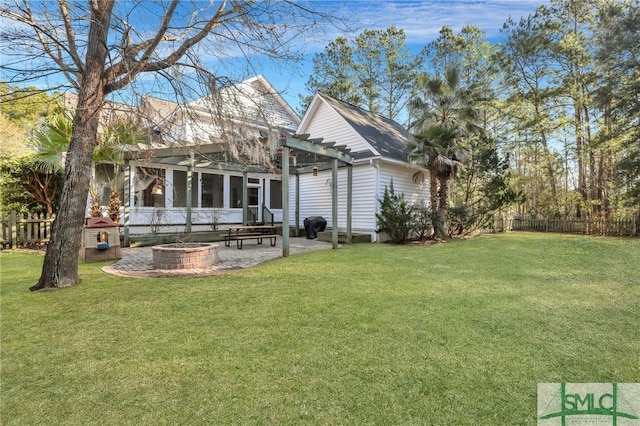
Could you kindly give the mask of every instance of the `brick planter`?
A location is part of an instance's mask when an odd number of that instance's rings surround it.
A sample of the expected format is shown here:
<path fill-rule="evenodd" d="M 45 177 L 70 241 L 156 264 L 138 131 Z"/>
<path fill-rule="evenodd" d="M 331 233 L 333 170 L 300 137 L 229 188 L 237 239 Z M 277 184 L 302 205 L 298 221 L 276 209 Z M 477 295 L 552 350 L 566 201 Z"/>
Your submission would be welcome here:
<path fill-rule="evenodd" d="M 174 243 L 172 244 L 165 244 L 152 247 L 153 261 L 154 269 L 169 270 L 178 270 L 204 268 L 210 268 L 218 262 L 218 245 L 209 243 Z"/>

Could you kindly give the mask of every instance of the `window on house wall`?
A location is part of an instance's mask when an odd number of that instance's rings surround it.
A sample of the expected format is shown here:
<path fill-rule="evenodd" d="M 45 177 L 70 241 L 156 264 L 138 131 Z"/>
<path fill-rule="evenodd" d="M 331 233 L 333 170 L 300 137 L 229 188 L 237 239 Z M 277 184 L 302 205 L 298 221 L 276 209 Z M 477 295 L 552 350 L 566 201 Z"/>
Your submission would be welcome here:
<path fill-rule="evenodd" d="M 274 209 L 282 209 L 282 181 L 278 180 L 270 180 L 270 203 L 269 208 Z"/>
<path fill-rule="evenodd" d="M 224 197 L 224 180 L 222 175 L 214 174 L 209 174 L 203 173 L 201 178 L 202 182 L 202 189 L 201 206 L 204 208 L 219 208 L 223 207 Z"/>
<path fill-rule="evenodd" d="M 134 205 L 142 207 L 165 207 L 165 197 L 164 195 L 166 190 L 165 179 L 166 174 L 164 169 L 151 168 L 147 167 L 138 167 L 136 173 L 136 190 L 134 196 Z M 161 189 L 161 193 L 155 194 L 154 195 L 153 190 L 156 186 Z"/>
<path fill-rule="evenodd" d="M 184 171 L 174 170 L 173 173 L 173 207 L 187 207 L 187 180 L 188 172 Z M 192 181 L 192 191 L 191 196 L 192 202 L 191 207 L 198 207 L 198 184 L 197 179 L 193 178 Z"/>
<path fill-rule="evenodd" d="M 242 202 L 243 186 L 243 177 L 239 176 L 230 176 L 230 202 L 231 200 L 230 208 L 242 208 L 243 206 Z"/>

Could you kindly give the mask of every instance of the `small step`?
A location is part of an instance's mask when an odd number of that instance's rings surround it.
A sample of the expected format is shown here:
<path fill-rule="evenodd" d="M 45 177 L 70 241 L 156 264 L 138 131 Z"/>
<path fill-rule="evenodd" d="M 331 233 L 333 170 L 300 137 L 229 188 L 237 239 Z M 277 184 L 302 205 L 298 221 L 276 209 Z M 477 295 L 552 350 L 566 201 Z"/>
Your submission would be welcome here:
<path fill-rule="evenodd" d="M 371 234 L 352 233 L 352 244 L 359 243 L 371 243 Z M 325 230 L 317 233 L 319 241 L 328 242 L 332 242 L 332 230 Z M 338 243 L 342 244 L 346 244 L 346 232 L 338 232 Z"/>

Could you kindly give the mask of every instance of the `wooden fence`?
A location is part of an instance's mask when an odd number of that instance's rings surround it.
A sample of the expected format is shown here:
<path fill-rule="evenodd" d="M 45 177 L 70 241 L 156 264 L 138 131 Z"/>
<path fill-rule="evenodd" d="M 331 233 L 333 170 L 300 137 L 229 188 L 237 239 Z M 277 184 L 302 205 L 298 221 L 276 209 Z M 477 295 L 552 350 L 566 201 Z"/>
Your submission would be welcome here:
<path fill-rule="evenodd" d="M 553 219 L 526 219 L 514 218 L 512 228 L 514 230 L 521 230 L 543 232 L 569 233 L 590 235 L 617 236 L 636 237 L 640 236 L 640 220 L 575 220 Z"/>
<path fill-rule="evenodd" d="M 50 218 L 45 215 L 23 215 L 12 212 L 9 216 L 0 220 L 0 249 L 9 248 L 16 249 L 19 245 L 38 244 L 44 244 L 49 242 L 51 233 L 51 227 L 56 215 Z"/>

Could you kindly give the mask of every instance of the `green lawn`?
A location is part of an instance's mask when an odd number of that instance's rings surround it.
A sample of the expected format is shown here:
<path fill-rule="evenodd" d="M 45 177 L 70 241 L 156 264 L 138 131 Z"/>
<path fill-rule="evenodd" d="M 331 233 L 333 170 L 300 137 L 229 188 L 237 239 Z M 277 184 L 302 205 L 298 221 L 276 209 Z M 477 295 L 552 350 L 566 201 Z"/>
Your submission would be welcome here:
<path fill-rule="evenodd" d="M 324 250 L 272 261 L 246 271 L 200 279 L 126 279 L 101 273 L 101 264 L 81 264 L 82 285 L 58 291 L 33 293 L 27 291 L 40 274 L 41 254 L 1 253 L 1 424 L 217 424 L 377 424 L 497 425 L 536 424 L 536 384 L 543 382 L 640 382 L 640 240 L 514 233 L 428 246 L 355 245 L 337 250 Z"/>

